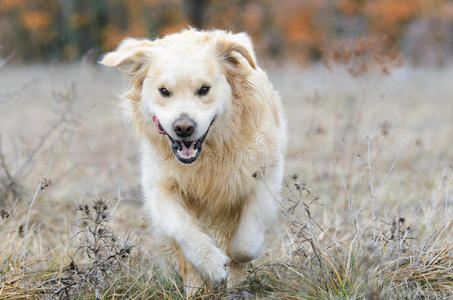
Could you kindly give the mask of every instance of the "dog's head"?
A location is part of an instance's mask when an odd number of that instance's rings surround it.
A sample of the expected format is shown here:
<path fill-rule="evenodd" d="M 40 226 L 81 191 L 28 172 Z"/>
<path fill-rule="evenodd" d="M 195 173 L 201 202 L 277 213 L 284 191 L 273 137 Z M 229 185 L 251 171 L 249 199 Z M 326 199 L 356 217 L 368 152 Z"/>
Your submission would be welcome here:
<path fill-rule="evenodd" d="M 157 131 L 162 134 L 167 135 L 170 141 L 169 146 L 179 161 L 187 164 L 196 161 L 201 154 L 203 143 L 209 136 L 209 131 L 214 122 L 222 116 L 232 103 L 232 76 L 237 76 L 255 68 L 255 59 L 250 39 L 245 33 L 233 34 L 222 31 L 203 32 L 190 29 L 154 41 L 131 39 L 125 39 L 114 52 L 107 53 L 100 62 L 104 65 L 118 68 L 133 77 L 136 82 L 135 86 L 140 89 L 140 101 L 139 110 L 144 120 L 149 123 L 154 123 Z"/>

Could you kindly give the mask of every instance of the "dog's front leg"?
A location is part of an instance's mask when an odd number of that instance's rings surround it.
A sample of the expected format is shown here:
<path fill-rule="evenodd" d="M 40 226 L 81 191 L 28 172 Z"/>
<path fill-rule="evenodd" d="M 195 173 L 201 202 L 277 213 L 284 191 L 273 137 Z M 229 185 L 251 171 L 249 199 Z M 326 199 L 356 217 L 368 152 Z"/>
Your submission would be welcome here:
<path fill-rule="evenodd" d="M 204 279 L 213 283 L 218 283 L 226 279 L 228 273 L 227 266 L 229 259 L 222 250 L 215 246 L 212 240 L 207 234 L 203 233 L 193 218 L 178 201 L 175 195 L 160 190 L 156 188 L 146 192 L 146 203 L 149 209 L 153 226 L 158 233 L 171 238 L 176 242 L 183 253 L 185 258 L 191 263 Z"/>

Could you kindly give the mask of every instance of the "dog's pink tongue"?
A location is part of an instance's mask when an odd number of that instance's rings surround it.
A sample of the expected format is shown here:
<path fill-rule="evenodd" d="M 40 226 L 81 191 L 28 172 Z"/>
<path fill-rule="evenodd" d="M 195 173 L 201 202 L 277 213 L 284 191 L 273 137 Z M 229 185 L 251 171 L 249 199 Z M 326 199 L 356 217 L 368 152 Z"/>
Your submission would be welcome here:
<path fill-rule="evenodd" d="M 181 152 L 180 152 L 182 156 L 186 157 L 184 158 L 189 158 L 193 157 L 195 153 L 194 146 L 196 142 L 197 141 L 192 141 L 189 147 L 185 147 L 187 146 L 183 143 L 181 143 L 182 147 Z"/>
<path fill-rule="evenodd" d="M 152 118 L 156 126 L 159 133 L 162 134 L 166 134 L 166 133 L 163 129 L 162 131 L 162 127 L 161 127 L 158 119 L 157 116 L 152 116 Z"/>

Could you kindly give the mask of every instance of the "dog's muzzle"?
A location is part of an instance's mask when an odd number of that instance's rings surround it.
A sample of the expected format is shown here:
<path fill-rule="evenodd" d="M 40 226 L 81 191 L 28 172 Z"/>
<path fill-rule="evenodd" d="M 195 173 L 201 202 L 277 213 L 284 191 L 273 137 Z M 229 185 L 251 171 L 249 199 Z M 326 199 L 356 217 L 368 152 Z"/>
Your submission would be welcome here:
<path fill-rule="evenodd" d="M 198 139 L 192 140 L 188 138 L 185 138 L 181 140 L 173 137 L 165 131 L 158 120 L 157 116 L 152 116 L 153 120 L 156 126 L 159 133 L 167 135 L 171 143 L 171 148 L 174 154 L 182 163 L 189 164 L 195 162 L 199 157 L 201 153 L 203 144 L 212 125 L 215 120 L 215 116 L 211 121 L 209 126 L 205 133 Z M 183 137 L 185 134 L 178 134 L 178 136 Z"/>

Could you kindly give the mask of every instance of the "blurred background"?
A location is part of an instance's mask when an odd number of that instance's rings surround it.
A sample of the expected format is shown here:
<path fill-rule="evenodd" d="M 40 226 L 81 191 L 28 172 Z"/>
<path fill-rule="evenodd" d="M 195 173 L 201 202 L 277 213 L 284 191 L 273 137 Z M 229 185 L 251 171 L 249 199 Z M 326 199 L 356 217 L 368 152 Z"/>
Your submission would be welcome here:
<path fill-rule="evenodd" d="M 448 0 L 319 0 L 310 1 L 290 0 L 283 1 L 259 0 L 216 1 L 212 0 L 99 0 L 95 1 L 87 0 L 0 0 L 0 50 L 3 57 L 10 58 L 17 62 L 58 61 L 72 61 L 82 57 L 94 61 L 102 52 L 113 50 L 124 37 L 158 37 L 191 26 L 204 29 L 219 28 L 235 31 L 246 31 L 251 35 L 261 57 L 266 56 L 276 59 L 289 59 L 305 64 L 322 60 L 326 50 L 337 44 L 351 44 L 361 37 L 380 42 L 387 50 L 403 54 L 410 63 L 417 65 L 441 65 L 451 58 L 453 51 L 453 2 Z"/>

